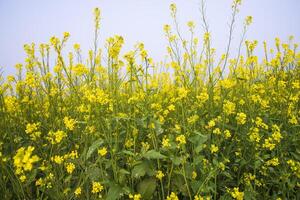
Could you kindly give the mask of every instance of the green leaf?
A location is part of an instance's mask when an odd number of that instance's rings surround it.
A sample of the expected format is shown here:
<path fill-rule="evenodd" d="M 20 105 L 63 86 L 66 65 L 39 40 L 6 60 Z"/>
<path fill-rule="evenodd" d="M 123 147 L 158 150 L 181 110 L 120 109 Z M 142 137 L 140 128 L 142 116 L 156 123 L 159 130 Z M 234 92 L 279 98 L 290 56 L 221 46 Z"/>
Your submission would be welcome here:
<path fill-rule="evenodd" d="M 151 159 L 162 159 L 166 158 L 166 156 L 161 154 L 161 153 L 154 150 L 151 150 L 147 152 L 142 156 L 145 158 L 150 160 Z"/>
<path fill-rule="evenodd" d="M 124 169 L 120 169 L 119 172 L 121 174 L 129 175 L 130 173 L 130 172 Z"/>
<path fill-rule="evenodd" d="M 245 200 L 249 200 L 256 199 L 255 196 L 256 196 L 255 192 L 248 189 L 247 188 L 244 192 L 244 198 Z"/>
<path fill-rule="evenodd" d="M 231 180 L 233 179 L 233 178 L 230 173 L 229 173 L 225 171 L 223 172 L 222 173 L 222 174 Z"/>
<path fill-rule="evenodd" d="M 95 141 L 89 148 L 86 155 L 86 160 L 90 158 L 94 151 L 100 147 L 103 143 L 103 140 L 101 139 L 99 139 Z"/>
<path fill-rule="evenodd" d="M 197 180 L 199 181 L 193 180 L 192 179 L 190 183 L 192 184 L 190 184 L 192 189 L 193 193 L 197 193 L 200 186 L 201 186 L 202 182 L 203 181 Z"/>
<path fill-rule="evenodd" d="M 143 162 L 139 164 L 134 167 L 132 171 L 132 176 L 136 178 L 137 178 L 141 177 L 145 175 L 148 169 L 148 167 L 147 163 Z"/>
<path fill-rule="evenodd" d="M 120 198 L 123 194 L 122 186 L 121 188 L 120 186 L 116 184 L 112 184 L 109 189 L 106 199 L 109 200 L 115 200 Z"/>
<path fill-rule="evenodd" d="M 178 166 L 179 165 L 182 163 L 182 159 L 179 157 L 170 156 L 172 157 L 170 158 L 174 165 Z"/>
<path fill-rule="evenodd" d="M 28 185 L 32 183 L 35 179 L 37 174 L 37 169 L 34 169 L 31 173 L 26 182 L 26 185 Z"/>
<path fill-rule="evenodd" d="M 194 131 L 195 135 L 189 138 L 189 141 L 195 145 L 195 147 L 194 151 L 197 153 L 198 153 L 202 150 L 204 145 L 203 144 L 208 140 L 208 136 L 206 135 L 204 135 L 199 132 L 195 131 L 195 133 Z"/>
<path fill-rule="evenodd" d="M 87 174 L 90 179 L 94 181 L 99 179 L 101 176 L 101 169 L 95 166 L 91 166 L 93 167 L 89 167 L 87 171 Z"/>
<path fill-rule="evenodd" d="M 185 164 L 185 173 L 187 178 L 192 179 L 192 177 L 193 167 L 189 164 Z"/>
<path fill-rule="evenodd" d="M 135 155 L 132 151 L 124 150 L 121 152 L 126 155 L 128 155 L 134 157 Z"/>
<path fill-rule="evenodd" d="M 201 144 L 205 143 L 208 139 L 208 135 L 204 135 L 199 132 L 195 132 L 196 136 L 196 139 L 195 137 L 197 144 Z"/>
<path fill-rule="evenodd" d="M 221 196 L 220 195 L 220 200 L 232 200 L 232 196 L 231 198 L 230 194 L 227 193 L 225 194 Z"/>
<path fill-rule="evenodd" d="M 255 168 L 259 168 L 261 166 L 262 162 L 260 160 L 256 160 L 254 163 Z"/>
<path fill-rule="evenodd" d="M 299 154 L 297 154 L 293 152 L 291 152 L 291 154 L 296 160 L 300 160 L 300 158 Z M 295 150 L 297 151 L 299 150 Z M 300 152 L 296 152 L 298 153 Z"/>
<path fill-rule="evenodd" d="M 143 199 L 151 199 L 152 196 L 156 189 L 156 180 L 153 178 L 148 178 L 139 183 L 137 187 L 137 191 L 142 195 Z"/>
<path fill-rule="evenodd" d="M 174 188 L 178 188 L 176 189 L 178 190 L 184 195 L 188 194 L 187 193 L 187 191 L 184 180 L 184 177 L 180 174 L 179 173 L 177 174 L 174 173 L 173 178 L 172 185 L 173 183 L 175 187 Z M 173 185 L 172 187 L 173 188 Z"/>
<path fill-rule="evenodd" d="M 70 181 L 72 177 L 72 175 L 68 175 L 65 179 L 64 177 L 64 183 L 66 183 L 70 182 Z"/>
<path fill-rule="evenodd" d="M 155 131 L 157 135 L 159 135 L 163 133 L 163 128 L 162 130 L 161 123 L 160 122 L 156 120 L 154 123 L 155 125 Z"/>
<path fill-rule="evenodd" d="M 129 175 L 130 177 L 130 172 L 124 169 L 120 169 L 118 172 L 118 183 L 122 185 L 125 184 L 126 184 L 126 182 L 128 178 Z"/>

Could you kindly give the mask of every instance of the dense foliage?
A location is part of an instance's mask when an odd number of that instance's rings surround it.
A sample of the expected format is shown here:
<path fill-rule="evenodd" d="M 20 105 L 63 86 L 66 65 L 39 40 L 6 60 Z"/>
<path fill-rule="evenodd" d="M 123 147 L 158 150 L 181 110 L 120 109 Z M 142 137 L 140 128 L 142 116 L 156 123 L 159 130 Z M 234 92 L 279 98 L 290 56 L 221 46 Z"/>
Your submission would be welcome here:
<path fill-rule="evenodd" d="M 202 43 L 194 35 L 194 22 L 187 22 L 191 40 L 185 40 L 179 31 L 176 16 L 176 6 L 171 4 L 171 13 L 174 20 L 175 35 L 168 24 L 164 26 L 168 44 L 169 62 L 161 64 L 154 63 L 140 42 L 134 49 L 121 57 L 120 52 L 124 42 L 122 36 L 115 36 L 107 39 L 104 51 L 97 47 L 100 23 L 100 10 L 95 8 L 95 48 L 89 52 L 88 59 L 83 60 L 79 43 L 74 45 L 74 52 L 70 52 L 67 59 L 63 55 L 63 49 L 70 35 L 66 32 L 62 39 L 52 37 L 49 44 L 41 44 L 38 49 L 32 44 L 24 46 L 27 56 L 25 64 L 16 64 L 17 74 L 2 79 L 0 87 L 0 192 L 1 199 L 163 199 L 171 200 L 186 199 L 299 199 L 300 175 L 299 125 L 300 69 L 300 54 L 296 52 L 297 45 L 293 43 L 291 37 L 288 43 L 283 43 L 277 38 L 275 42 L 276 49 L 269 51 L 265 42 L 265 56 L 260 60 L 254 53 L 257 41 L 246 41 L 242 38 L 241 45 L 245 43 L 246 55 L 239 54 L 236 58 L 229 59 L 230 35 L 227 52 L 218 60 L 211 45 L 211 40 L 204 12 L 202 13 L 205 31 Z M 232 7 L 234 18 L 238 12 L 240 1 L 235 0 Z M 247 17 L 244 26 L 244 35 L 253 18 Z M 51 53 L 56 53 L 55 65 L 51 66 Z"/>

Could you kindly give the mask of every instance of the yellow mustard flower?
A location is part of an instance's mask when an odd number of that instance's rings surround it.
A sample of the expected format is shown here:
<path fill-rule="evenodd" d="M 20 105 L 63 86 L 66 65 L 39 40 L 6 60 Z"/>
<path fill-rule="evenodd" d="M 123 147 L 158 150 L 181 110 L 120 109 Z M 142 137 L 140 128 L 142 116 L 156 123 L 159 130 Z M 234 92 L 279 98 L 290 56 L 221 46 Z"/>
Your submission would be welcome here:
<path fill-rule="evenodd" d="M 70 131 L 74 130 L 76 122 L 76 120 L 74 119 L 72 119 L 68 117 L 64 117 L 64 119 L 63 120 L 65 125 L 67 129 L 72 130 Z"/>
<path fill-rule="evenodd" d="M 74 192 L 74 193 L 76 196 L 80 196 L 82 192 L 82 191 L 81 187 L 77 187 Z"/>
<path fill-rule="evenodd" d="M 236 118 L 237 124 L 242 125 L 246 123 L 247 115 L 245 113 L 241 112 L 239 114 L 238 112 Z"/>
<path fill-rule="evenodd" d="M 225 130 L 224 133 L 225 138 L 227 139 L 231 137 L 231 132 L 229 130 Z"/>
<path fill-rule="evenodd" d="M 162 147 L 165 148 L 169 148 L 171 146 L 169 138 L 165 137 L 164 137 L 162 141 Z"/>
<path fill-rule="evenodd" d="M 14 162 L 14 166 L 16 167 L 16 174 L 20 174 L 24 172 L 22 171 L 31 171 L 33 167 L 33 164 L 39 161 L 39 157 L 35 155 L 32 155 L 33 150 L 34 152 L 35 147 L 31 146 L 28 146 L 27 149 L 23 147 L 22 147 L 18 149 L 16 154 L 13 158 Z"/>
<path fill-rule="evenodd" d="M 238 187 L 237 187 L 233 188 L 233 189 L 230 193 L 233 198 L 237 200 L 243 200 L 244 198 L 244 192 L 240 192 Z"/>
<path fill-rule="evenodd" d="M 107 154 L 107 149 L 108 148 L 104 147 L 98 150 L 98 154 L 103 157 Z"/>
<path fill-rule="evenodd" d="M 235 113 L 235 111 L 236 105 L 234 103 L 227 100 L 226 100 L 223 105 L 223 112 L 228 115 L 230 115 L 234 113 Z"/>
<path fill-rule="evenodd" d="M 186 137 L 185 136 L 181 134 L 182 135 L 180 135 L 176 137 L 176 141 L 178 142 L 178 146 L 180 146 L 186 144 Z"/>
<path fill-rule="evenodd" d="M 215 153 L 218 152 L 219 148 L 214 144 L 212 144 L 210 149 L 211 153 Z"/>
<path fill-rule="evenodd" d="M 75 169 L 75 164 L 70 162 L 68 163 L 66 163 L 65 168 L 66 166 L 67 173 L 72 174 Z"/>
<path fill-rule="evenodd" d="M 56 130 L 58 131 L 53 132 L 55 131 L 49 131 L 49 132 L 46 138 L 51 144 L 59 144 L 63 139 L 67 137 L 67 133 L 61 130 Z"/>
<path fill-rule="evenodd" d="M 134 194 L 129 194 L 129 199 L 137 200 L 141 200 L 142 197 L 141 194 L 136 194 L 132 195 Z"/>
<path fill-rule="evenodd" d="M 197 173 L 198 172 L 194 171 L 192 173 L 192 179 L 196 179 L 197 177 Z"/>
<path fill-rule="evenodd" d="M 92 192 L 93 194 L 98 193 L 99 193 L 105 188 L 100 184 L 102 183 L 93 181 L 92 184 Z"/>
<path fill-rule="evenodd" d="M 56 155 L 53 157 L 51 157 L 51 161 L 53 161 L 58 164 L 62 164 L 64 160 L 64 157 L 62 156 Z"/>
<path fill-rule="evenodd" d="M 279 159 L 277 158 L 273 158 L 271 159 L 267 161 L 266 160 L 266 165 L 269 166 L 278 166 L 279 164 Z"/>
<path fill-rule="evenodd" d="M 168 196 L 167 196 L 166 200 L 179 200 L 178 196 L 175 194 L 177 193 L 171 192 L 172 193 Z"/>
<path fill-rule="evenodd" d="M 162 179 L 165 175 L 164 174 L 161 170 L 158 170 L 156 173 L 156 178 L 160 180 L 162 180 Z"/>
<path fill-rule="evenodd" d="M 205 127 L 209 128 L 212 128 L 216 126 L 216 124 L 215 119 L 214 121 L 213 119 L 209 121 L 207 126 Z"/>
<path fill-rule="evenodd" d="M 187 119 L 187 120 L 189 124 L 195 124 L 195 123 L 199 118 L 199 116 L 198 115 L 194 115 L 190 117 Z"/>

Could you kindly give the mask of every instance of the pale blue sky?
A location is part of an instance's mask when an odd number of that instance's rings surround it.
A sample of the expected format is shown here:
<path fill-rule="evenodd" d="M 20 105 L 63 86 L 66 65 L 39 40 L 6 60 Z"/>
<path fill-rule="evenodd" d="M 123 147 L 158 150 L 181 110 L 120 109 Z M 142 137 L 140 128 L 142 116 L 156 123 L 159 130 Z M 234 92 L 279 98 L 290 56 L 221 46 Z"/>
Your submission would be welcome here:
<path fill-rule="evenodd" d="M 164 24 L 171 23 L 169 8 L 171 2 L 177 3 L 179 20 L 182 25 L 180 29 L 184 32 L 188 30 L 185 25 L 187 21 L 192 20 L 198 24 L 197 29 L 200 34 L 200 21 L 199 4 L 200 0 L 50 0 L 46 1 L 36 0 L 0 0 L 0 66 L 4 67 L 5 74 L 10 73 L 14 71 L 13 66 L 17 63 L 23 62 L 25 54 L 23 50 L 23 44 L 34 42 L 36 43 L 47 42 L 51 36 L 55 35 L 61 37 L 63 32 L 67 31 L 71 33 L 71 37 L 69 41 L 69 49 L 75 43 L 80 43 L 85 53 L 92 46 L 93 34 L 93 8 L 98 6 L 101 10 L 101 29 L 100 33 L 101 37 L 100 42 L 102 45 L 106 38 L 115 34 L 121 34 L 125 39 L 124 51 L 130 50 L 136 42 L 143 41 L 150 54 L 156 61 L 163 60 L 166 53 L 166 42 L 162 28 Z M 283 40 L 287 40 L 289 35 L 295 35 L 295 42 L 299 42 L 300 36 L 300 0 L 243 0 L 243 3 L 236 26 L 234 42 L 232 47 L 233 51 L 237 46 L 241 34 L 241 30 L 245 16 L 252 14 L 254 21 L 247 35 L 247 39 L 256 39 L 261 42 L 265 40 L 271 43 L 275 37 L 279 37 Z M 207 15 L 213 38 L 213 45 L 220 54 L 224 50 L 227 41 L 228 31 L 227 24 L 230 18 L 230 10 L 231 0 L 207 0 Z"/>

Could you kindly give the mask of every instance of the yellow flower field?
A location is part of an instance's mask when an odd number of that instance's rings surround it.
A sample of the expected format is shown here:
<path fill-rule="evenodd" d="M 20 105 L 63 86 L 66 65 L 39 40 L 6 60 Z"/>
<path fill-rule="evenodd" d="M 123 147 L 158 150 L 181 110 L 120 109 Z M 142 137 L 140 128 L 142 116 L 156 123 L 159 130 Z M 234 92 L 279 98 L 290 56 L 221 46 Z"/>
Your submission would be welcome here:
<path fill-rule="evenodd" d="M 146 199 L 161 200 L 258 199 L 300 199 L 300 101 L 300 55 L 297 51 L 298 46 L 291 36 L 286 44 L 275 38 L 275 49 L 271 49 L 264 43 L 265 56 L 257 57 L 254 52 L 258 42 L 241 39 L 241 45 L 245 45 L 246 53 L 238 52 L 237 57 L 229 58 L 229 48 L 232 35 L 229 35 L 228 49 L 219 59 L 215 54 L 215 49 L 211 47 L 211 36 L 205 22 L 206 31 L 201 39 L 194 34 L 195 22 L 187 22 L 190 38 L 185 40 L 178 29 L 176 4 L 170 4 L 170 11 L 175 25 L 165 25 L 163 29 L 166 36 L 169 61 L 163 64 L 155 63 L 148 54 L 143 43 L 138 43 L 133 49 L 122 56 L 120 52 L 124 43 L 123 37 L 117 35 L 107 39 L 105 48 L 98 48 L 97 43 L 101 29 L 101 13 L 99 8 L 94 9 L 95 35 L 94 47 L 85 58 L 79 44 L 74 44 L 74 50 L 63 57 L 65 46 L 71 34 L 66 32 L 61 38 L 52 37 L 47 44 L 25 44 L 24 49 L 27 56 L 25 63 L 16 65 L 17 74 L 0 78 L 0 199 L 52 199 L 56 200 L 63 199 L 130 199 L 137 200 Z M 234 0 L 232 5 L 233 21 L 241 6 L 241 0 Z M 245 33 L 252 22 L 252 16 L 245 18 L 244 29 Z M 49 59 L 55 59 L 55 66 L 50 65 Z"/>

